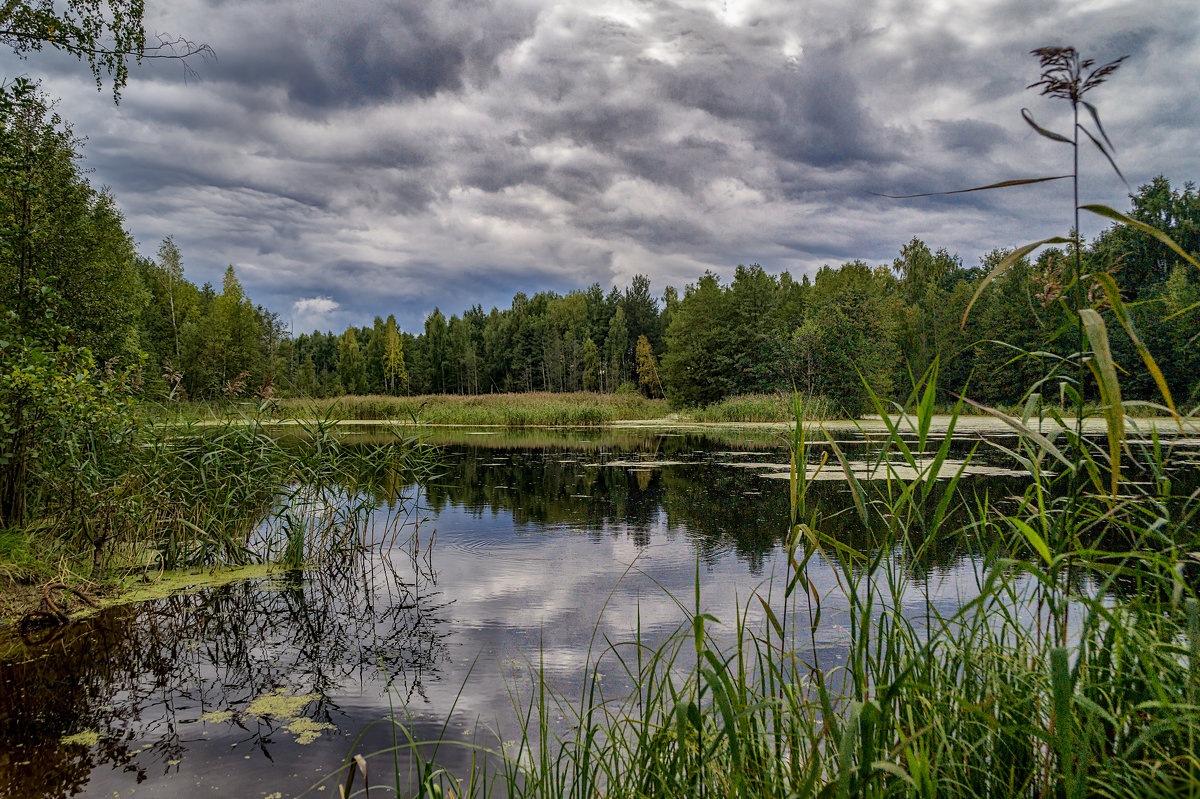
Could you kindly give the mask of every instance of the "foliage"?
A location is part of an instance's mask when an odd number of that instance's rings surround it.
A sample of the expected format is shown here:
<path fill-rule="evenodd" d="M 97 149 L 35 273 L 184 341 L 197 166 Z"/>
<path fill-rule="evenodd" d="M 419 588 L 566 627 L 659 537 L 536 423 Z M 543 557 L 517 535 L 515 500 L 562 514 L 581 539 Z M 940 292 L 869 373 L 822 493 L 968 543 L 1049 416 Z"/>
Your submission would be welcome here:
<path fill-rule="evenodd" d="M 795 410 L 793 396 L 782 392 L 768 394 L 753 394 L 737 395 L 699 409 L 692 409 L 686 412 L 686 417 L 694 421 L 721 423 L 788 422 L 794 420 Z M 804 400 L 804 419 L 809 420 L 827 420 L 839 418 L 843 411 L 838 405 L 822 397 L 807 395 Z"/>
<path fill-rule="evenodd" d="M 22 57 L 47 45 L 87 61 L 99 89 L 106 74 L 112 81 L 114 101 L 119 100 L 120 92 L 127 82 L 129 61 L 139 62 L 144 58 L 164 58 L 185 60 L 193 56 L 205 57 L 212 54 L 211 48 L 180 37 L 172 38 L 159 35 L 157 43 L 148 46 L 143 26 L 144 0 L 68 0 L 56 3 L 51 0 L 7 0 L 0 8 L 0 42 Z"/>
<path fill-rule="evenodd" d="M 662 385 L 657 362 L 648 339 L 644 334 L 638 337 L 636 348 L 636 355 L 638 382 L 640 390 L 648 397 L 662 396 Z"/>
<path fill-rule="evenodd" d="M 394 316 L 388 315 L 385 327 L 385 338 L 383 349 L 384 381 L 389 393 L 398 394 L 407 393 L 408 375 L 405 366 L 402 342 L 399 336 Z"/>
<path fill-rule="evenodd" d="M 54 111 L 51 103 L 29 81 L 19 80 L 0 92 L 0 181 L 5 189 L 0 194 L 0 269 L 0 299 L 6 307 L 20 310 L 28 283 L 39 273 L 55 276 L 55 290 L 66 302 L 62 322 L 74 329 L 76 342 L 90 348 L 99 361 L 120 356 L 128 366 L 138 354 L 137 318 L 145 296 L 136 270 L 132 241 L 123 228 L 123 220 L 110 195 L 93 190 L 77 165 L 79 143 L 69 125 Z"/>
<path fill-rule="evenodd" d="M 794 370 L 797 378 L 795 385 L 806 396 L 823 396 L 837 406 L 842 414 L 855 418 L 868 407 L 867 385 L 886 395 L 891 394 L 891 380 L 898 358 L 894 342 L 894 323 L 884 302 L 885 287 L 890 278 L 872 271 L 864 264 L 854 264 L 836 271 L 825 268 L 818 273 L 809 302 L 813 310 L 793 335 L 792 342 L 794 356 L 798 365 Z"/>
<path fill-rule="evenodd" d="M 71 332 L 58 321 L 61 299 L 50 285 L 36 279 L 27 283 L 22 311 L 7 310 L 0 314 L 0 526 L 21 525 L 48 505 L 65 500 L 71 503 L 95 491 L 107 458 L 125 453 L 130 445 L 131 424 L 124 397 L 129 385 L 127 374 L 105 373 L 98 369 L 89 349 L 71 343 Z"/>
<path fill-rule="evenodd" d="M 688 286 L 675 308 L 670 326 L 666 334 L 667 350 L 660 362 L 666 396 L 675 407 L 710 404 L 733 392 L 733 357 L 725 331 L 727 327 L 725 292 L 714 272 L 706 272 L 696 284 Z"/>

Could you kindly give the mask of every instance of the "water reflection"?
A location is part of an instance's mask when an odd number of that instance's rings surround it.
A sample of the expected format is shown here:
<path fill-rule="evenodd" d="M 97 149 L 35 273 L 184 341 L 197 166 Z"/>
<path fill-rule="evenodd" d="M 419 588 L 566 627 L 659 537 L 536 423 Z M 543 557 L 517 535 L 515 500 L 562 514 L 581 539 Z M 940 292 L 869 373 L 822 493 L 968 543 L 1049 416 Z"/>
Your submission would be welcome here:
<path fill-rule="evenodd" d="M 109 610 L 40 641 L 0 640 L 0 796 L 196 796 L 218 789 L 241 796 L 295 795 L 329 776 L 351 750 L 370 751 L 392 745 L 393 727 L 371 724 L 395 711 L 418 736 L 476 738 L 510 730 L 512 695 L 539 662 L 562 691 L 578 683 L 592 642 L 628 640 L 638 628 L 652 640 L 673 630 L 682 618 L 674 597 L 690 597 L 699 559 L 704 605 L 726 621 L 781 566 L 780 541 L 788 519 L 787 483 L 767 476 L 787 455 L 775 435 L 714 439 L 701 434 L 587 431 L 575 441 L 561 431 L 536 431 L 522 437 L 456 431 L 439 478 L 422 492 L 423 510 L 396 536 L 396 517 L 413 488 L 401 480 L 384 481 L 375 491 L 382 509 L 371 521 L 374 539 L 390 545 L 336 566 L 248 581 Z M 920 601 L 951 609 L 970 591 L 975 576 L 969 554 L 934 541 L 909 568 L 922 586 Z M 816 482 L 809 491 L 824 531 L 865 552 L 875 546 L 837 482 Z M 836 661 L 843 636 L 832 605 L 813 643 Z M 984 476 L 978 484 L 997 497 L 1018 491 L 1020 480 Z M 815 589 L 827 593 L 836 585 L 832 570 L 815 559 L 809 577 Z M 440 760 L 468 756 L 446 749 Z"/>
<path fill-rule="evenodd" d="M 133 606 L 119 606 L 39 640 L 7 640 L 0 672 L 0 794 L 7 796 L 72 796 L 85 789 L 106 793 L 151 780 L 139 794 L 181 795 L 160 780 L 163 776 L 209 778 L 216 759 L 225 778 L 236 777 L 247 757 L 274 760 L 280 750 L 294 750 L 303 730 L 342 729 L 356 714 L 340 706 L 348 687 L 379 681 L 402 698 L 411 698 L 427 680 L 437 679 L 448 658 L 445 597 L 438 589 L 436 575 L 420 557 L 397 550 L 387 556 L 361 560 L 319 573 L 291 573 L 171 596 Z M 255 712 L 254 702 L 264 697 L 304 697 L 292 714 Z"/>

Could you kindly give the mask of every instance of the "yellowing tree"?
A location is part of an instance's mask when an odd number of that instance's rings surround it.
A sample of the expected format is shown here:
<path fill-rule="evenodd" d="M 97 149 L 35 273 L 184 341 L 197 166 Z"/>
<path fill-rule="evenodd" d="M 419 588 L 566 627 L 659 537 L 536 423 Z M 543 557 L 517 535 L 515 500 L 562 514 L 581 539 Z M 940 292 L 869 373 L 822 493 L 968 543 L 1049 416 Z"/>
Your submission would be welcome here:
<path fill-rule="evenodd" d="M 383 363 L 386 389 L 391 394 L 406 393 L 408 385 L 408 376 L 405 364 L 402 340 L 393 315 L 389 315 L 386 321 L 384 329 Z"/>
<path fill-rule="evenodd" d="M 647 397 L 660 396 L 662 392 L 660 379 L 658 373 L 658 364 L 648 339 L 645 335 L 639 335 L 636 346 L 636 362 L 639 387 Z"/>

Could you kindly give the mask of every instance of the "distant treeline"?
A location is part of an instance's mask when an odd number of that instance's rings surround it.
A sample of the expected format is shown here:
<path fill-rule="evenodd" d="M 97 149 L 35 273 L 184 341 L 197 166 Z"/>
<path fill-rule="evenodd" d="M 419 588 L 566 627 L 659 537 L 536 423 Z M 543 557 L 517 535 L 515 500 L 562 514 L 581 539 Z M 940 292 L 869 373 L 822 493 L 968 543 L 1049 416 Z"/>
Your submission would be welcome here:
<path fill-rule="evenodd" d="M 1034 262 L 1021 260 L 988 283 L 963 321 L 968 306 L 1006 251 L 995 250 L 974 266 L 914 238 L 889 265 L 871 266 L 859 261 L 821 269 L 811 278 L 769 274 L 758 265 L 738 266 L 728 285 L 709 271 L 680 292 L 670 286 L 657 296 L 645 275 L 606 291 L 598 284 L 568 293 L 517 293 L 507 309 L 474 307 L 448 317 L 436 308 L 420 330 L 400 331 L 392 316 L 343 331 L 290 334 L 279 315 L 251 302 L 230 266 L 220 286 L 197 286 L 184 277 L 181 253 L 169 237 L 152 260 L 139 257 L 112 197 L 92 188 L 77 165 L 77 143 L 67 126 L 38 103 L 30 103 L 4 126 L 5 172 L 23 188 L 0 195 L 0 212 L 13 223 L 12 245 L 0 261 L 0 301 L 27 322 L 35 304 L 110 372 L 134 366 L 136 390 L 156 399 L 549 391 L 639 391 L 686 407 L 711 403 L 733 394 L 785 390 L 825 396 L 852 413 L 865 407 L 864 379 L 884 396 L 899 396 L 936 358 L 940 365 L 939 388 L 987 402 L 1012 402 L 1049 375 L 1041 393 L 1057 398 L 1057 359 L 1078 348 L 1078 329 L 1069 320 L 1070 263 L 1062 250 L 1044 249 Z M 1141 338 L 1155 356 L 1179 404 L 1195 401 L 1200 383 L 1200 312 L 1187 308 L 1200 301 L 1200 276 L 1158 240 L 1118 224 L 1085 246 L 1085 272 L 1109 272 L 1120 288 Z M 1200 197 L 1192 183 L 1177 191 L 1161 176 L 1134 193 L 1130 215 L 1169 234 L 1189 253 L 1200 251 Z M 1145 369 L 1131 367 L 1121 383 L 1126 399 L 1154 399 L 1157 395 Z M 1110 320 L 1109 330 L 1118 363 L 1132 367 L 1138 358 L 1126 335 Z M 1094 304 L 1104 296 L 1090 279 L 1081 289 Z"/>
<path fill-rule="evenodd" d="M 509 308 L 484 311 L 479 305 L 449 318 L 435 308 L 420 331 L 397 332 L 392 317 L 338 334 L 315 332 L 286 339 L 265 336 L 261 353 L 273 346 L 275 384 L 283 393 L 322 396 L 371 393 L 396 394 L 638 390 L 648 395 L 664 395 L 678 406 L 705 405 L 733 394 L 782 390 L 825 396 L 857 413 L 866 401 L 863 379 L 884 396 L 901 395 L 936 358 L 940 365 L 939 387 L 985 402 L 1014 402 L 1039 381 L 1052 376 L 1042 395 L 1057 400 L 1060 380 L 1076 377 L 1062 371 L 1058 359 L 1078 348 L 1077 328 L 1067 317 L 1072 268 L 1064 250 L 1044 249 L 1034 262 L 1022 258 L 978 291 L 1008 251 L 997 249 L 969 268 L 956 256 L 914 238 L 890 265 L 873 267 L 858 261 L 820 269 L 812 279 L 768 274 L 759 265 L 739 266 L 728 285 L 710 271 L 680 292 L 670 286 L 656 299 L 648 278 L 638 275 L 627 288 L 604 291 L 599 284 L 569 293 L 516 294 Z M 1184 310 L 1200 301 L 1200 275 L 1155 239 L 1125 226 L 1113 226 L 1085 247 L 1085 272 L 1109 272 L 1119 287 L 1140 337 L 1154 355 L 1180 404 L 1195 403 L 1200 385 L 1200 310 Z M 1200 199 L 1192 183 L 1177 191 L 1161 176 L 1133 195 L 1130 216 L 1166 231 L 1188 252 L 1200 252 Z M 1126 399 L 1156 400 L 1157 392 L 1145 369 L 1130 368 L 1122 383 Z M 1118 364 L 1134 367 L 1139 356 L 1112 319 L 1108 327 Z M 1084 300 L 1103 305 L 1103 292 L 1089 280 Z"/>

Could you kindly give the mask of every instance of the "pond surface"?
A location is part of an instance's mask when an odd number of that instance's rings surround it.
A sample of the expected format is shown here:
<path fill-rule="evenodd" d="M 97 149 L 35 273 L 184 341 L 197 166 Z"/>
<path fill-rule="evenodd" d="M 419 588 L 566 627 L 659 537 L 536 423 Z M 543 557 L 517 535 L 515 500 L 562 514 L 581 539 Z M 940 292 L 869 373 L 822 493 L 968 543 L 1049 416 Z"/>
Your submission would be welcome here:
<path fill-rule="evenodd" d="M 668 635 L 684 620 L 699 573 L 702 606 L 729 625 L 740 606 L 755 621 L 758 605 L 750 599 L 787 565 L 780 543 L 788 525 L 787 449 L 773 434 L 727 436 L 647 430 L 608 432 L 447 430 L 438 434 L 446 463 L 438 483 L 419 492 L 414 486 L 389 486 L 373 526 L 382 543 L 371 555 L 334 567 L 261 577 L 110 609 L 34 642 L 0 633 L 0 796 L 336 796 L 335 773 L 351 752 L 376 753 L 411 735 L 422 741 L 469 740 L 492 747 L 513 731 L 514 702 L 523 707 L 533 673 L 540 667 L 554 686 L 570 695 L 606 641 L 629 641 L 639 628 L 650 642 Z M 933 547 L 910 568 L 914 584 L 912 615 L 918 619 L 927 601 L 948 612 L 973 595 L 978 565 L 961 552 Z M 824 513 L 823 529 L 854 547 L 870 550 L 842 482 L 817 478 L 810 497 Z M 845 635 L 835 607 L 828 607 L 814 643 L 826 665 L 838 662 Z M 996 498 L 1020 493 L 1024 478 L 996 460 L 992 469 L 969 478 Z M 416 524 L 392 538 L 396 502 L 418 499 Z M 829 564 L 814 559 L 807 577 L 823 592 L 836 587 Z M 389 755 L 371 760 L 372 783 L 391 781 L 395 769 Z M 443 746 L 437 760 L 453 769 L 470 758 L 463 747 Z"/>

